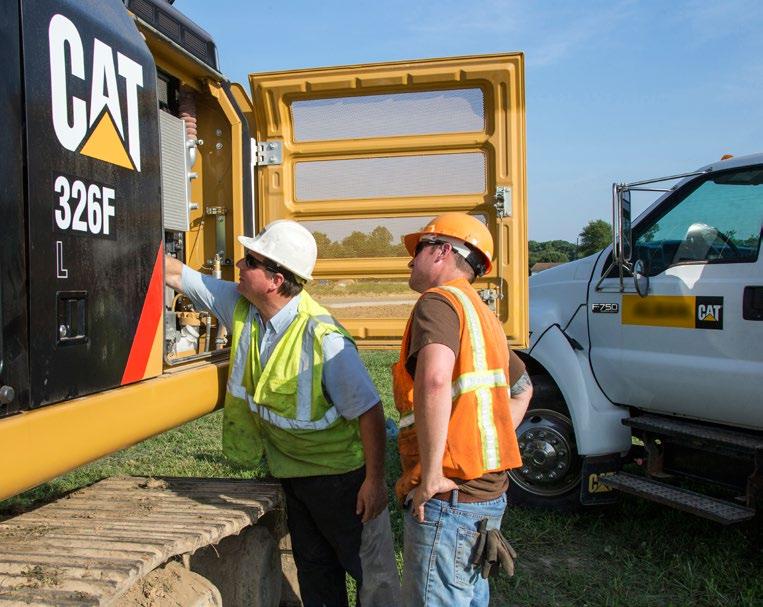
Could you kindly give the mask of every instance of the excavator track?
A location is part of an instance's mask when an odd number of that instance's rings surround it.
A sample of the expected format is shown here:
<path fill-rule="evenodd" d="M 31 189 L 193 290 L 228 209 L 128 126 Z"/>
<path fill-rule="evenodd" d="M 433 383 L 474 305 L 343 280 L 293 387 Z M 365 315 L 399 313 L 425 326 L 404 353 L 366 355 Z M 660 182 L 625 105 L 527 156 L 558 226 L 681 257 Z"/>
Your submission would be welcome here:
<path fill-rule="evenodd" d="M 279 484 L 247 480 L 216 479 L 113 477 L 77 491 L 54 502 L 0 523 L 0 605 L 109 605 L 131 588 L 139 579 L 171 559 L 185 560 L 202 547 L 213 546 L 253 525 L 269 512 L 282 509 L 282 494 Z"/>

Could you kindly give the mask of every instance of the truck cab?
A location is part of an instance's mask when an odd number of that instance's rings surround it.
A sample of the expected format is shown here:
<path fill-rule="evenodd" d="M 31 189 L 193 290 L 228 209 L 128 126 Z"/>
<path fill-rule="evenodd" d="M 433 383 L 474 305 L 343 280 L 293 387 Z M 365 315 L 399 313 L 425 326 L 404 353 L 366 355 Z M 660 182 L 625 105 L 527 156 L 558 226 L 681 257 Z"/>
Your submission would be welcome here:
<path fill-rule="evenodd" d="M 615 488 L 660 501 L 724 523 L 747 519 L 760 503 L 761 467 L 763 448 L 763 357 L 759 345 L 763 336 L 763 269 L 759 256 L 763 210 L 763 155 L 725 159 L 688 174 L 613 186 L 613 244 L 599 253 L 530 277 L 530 346 L 523 354 L 540 390 L 519 432 L 525 467 L 512 473 L 516 501 L 559 506 L 611 501 Z M 631 226 L 630 193 L 638 190 L 661 191 L 662 195 Z M 709 501 L 666 483 L 684 477 L 699 479 L 713 496 L 724 495 L 731 501 Z M 641 462 L 648 473 L 643 477 L 631 473 L 628 463 Z"/>

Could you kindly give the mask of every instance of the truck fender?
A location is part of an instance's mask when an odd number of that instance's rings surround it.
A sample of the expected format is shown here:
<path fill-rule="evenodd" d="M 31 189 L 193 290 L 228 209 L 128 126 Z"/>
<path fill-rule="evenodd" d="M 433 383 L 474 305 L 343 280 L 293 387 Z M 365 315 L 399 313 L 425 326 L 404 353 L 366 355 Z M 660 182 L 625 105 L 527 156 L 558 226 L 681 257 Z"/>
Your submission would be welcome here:
<path fill-rule="evenodd" d="M 627 409 L 612 404 L 601 391 L 591 371 L 587 356 L 587 351 L 575 350 L 558 325 L 552 325 L 542 335 L 529 352 L 527 356 L 543 367 L 562 393 L 572 421 L 579 455 L 592 456 L 626 452 L 631 446 L 631 431 L 621 423 L 623 419 L 629 416 Z"/>

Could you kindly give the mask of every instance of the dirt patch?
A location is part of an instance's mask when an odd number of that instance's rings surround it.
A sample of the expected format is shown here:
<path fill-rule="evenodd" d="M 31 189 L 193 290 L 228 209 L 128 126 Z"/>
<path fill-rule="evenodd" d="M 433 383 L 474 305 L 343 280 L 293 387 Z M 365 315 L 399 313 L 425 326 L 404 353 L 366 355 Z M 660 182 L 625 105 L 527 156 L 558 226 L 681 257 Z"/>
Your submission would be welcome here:
<path fill-rule="evenodd" d="M 149 497 L 141 497 L 138 501 L 137 506 L 139 510 L 143 513 L 147 513 L 152 511 L 156 506 L 156 500 Z"/>
<path fill-rule="evenodd" d="M 22 571 L 21 575 L 26 576 L 30 583 L 21 586 L 30 588 L 53 587 L 58 586 L 61 582 L 62 570 L 52 567 L 48 567 L 41 565 L 36 565 L 26 570 Z"/>
<path fill-rule="evenodd" d="M 165 489 L 169 486 L 166 481 L 160 479 L 150 478 L 146 478 L 145 481 L 138 483 L 138 487 L 144 489 Z"/>
<path fill-rule="evenodd" d="M 178 607 L 186 605 L 194 605 L 198 607 L 223 605 L 218 590 L 206 579 L 186 569 L 180 564 L 173 561 L 160 568 L 151 572 L 132 586 L 129 591 L 116 600 L 114 607 Z"/>
<path fill-rule="evenodd" d="M 0 541 L 7 541 L 11 542 L 20 539 L 26 541 L 37 538 L 43 537 L 56 529 L 56 527 L 44 524 L 41 525 L 18 527 L 0 529 Z"/>

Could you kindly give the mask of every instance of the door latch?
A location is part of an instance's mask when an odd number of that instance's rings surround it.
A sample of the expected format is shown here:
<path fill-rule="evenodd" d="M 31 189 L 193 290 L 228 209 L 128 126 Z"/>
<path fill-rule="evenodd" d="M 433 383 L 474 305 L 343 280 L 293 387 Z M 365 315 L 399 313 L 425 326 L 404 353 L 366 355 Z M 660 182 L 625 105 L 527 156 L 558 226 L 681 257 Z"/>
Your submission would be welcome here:
<path fill-rule="evenodd" d="M 478 294 L 482 300 L 491 310 L 497 314 L 496 303 L 501 297 L 500 293 L 496 289 L 492 288 L 478 290 Z"/>
<path fill-rule="evenodd" d="M 494 205 L 496 209 L 496 214 L 499 219 L 512 216 L 512 191 L 510 186 L 498 186 L 496 189 L 495 200 Z"/>

